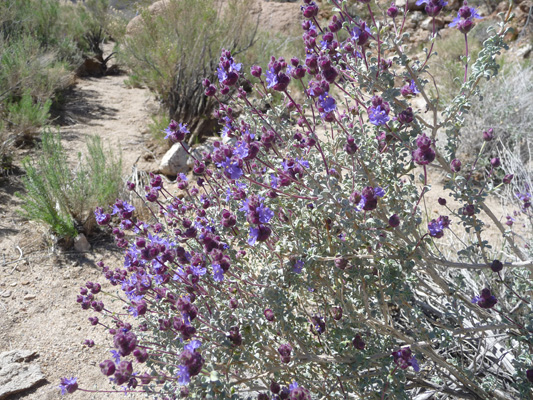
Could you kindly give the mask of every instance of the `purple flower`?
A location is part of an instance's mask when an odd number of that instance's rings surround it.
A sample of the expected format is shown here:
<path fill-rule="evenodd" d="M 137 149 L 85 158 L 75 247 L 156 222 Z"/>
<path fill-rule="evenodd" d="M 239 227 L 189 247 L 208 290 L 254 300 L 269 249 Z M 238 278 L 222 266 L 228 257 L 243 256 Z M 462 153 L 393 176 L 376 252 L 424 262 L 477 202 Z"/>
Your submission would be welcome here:
<path fill-rule="evenodd" d="M 212 265 L 213 271 L 213 279 L 218 282 L 222 282 L 224 279 L 223 271 L 219 264 L 214 264 Z"/>
<path fill-rule="evenodd" d="M 63 377 L 65 378 L 61 378 L 61 383 L 59 386 L 62 395 L 74 393 L 78 388 L 77 379 L 76 377 L 69 378 Z"/>
<path fill-rule="evenodd" d="M 271 230 L 269 227 L 263 225 L 259 225 L 257 228 L 253 227 L 250 228 L 249 238 L 248 240 L 248 244 L 252 246 L 257 242 L 255 241 L 264 241 L 270 236 Z"/>
<path fill-rule="evenodd" d="M 111 350 L 110 352 L 114 361 L 116 364 L 120 363 L 120 354 L 115 350 Z"/>
<path fill-rule="evenodd" d="M 404 347 L 393 353 L 392 354 L 394 361 L 398 367 L 402 369 L 406 369 L 410 366 L 416 371 L 414 372 L 419 372 L 420 369 L 417 361 L 410 348 L 408 347 Z"/>
<path fill-rule="evenodd" d="M 232 162 L 232 160 L 228 157 L 226 157 L 226 160 L 217 164 L 217 167 L 222 168 L 223 168 L 224 172 L 224 173 L 229 179 L 236 180 L 240 178 L 243 174 L 242 170 L 239 166 L 239 162 Z"/>
<path fill-rule="evenodd" d="M 405 97 L 410 97 L 420 93 L 418 89 L 414 80 L 410 80 L 410 83 L 406 85 L 401 88 L 401 95 Z"/>
<path fill-rule="evenodd" d="M 270 184 L 271 188 L 276 189 L 278 188 L 278 178 L 273 174 L 271 174 L 270 177 Z"/>
<path fill-rule="evenodd" d="M 187 128 L 187 124 L 185 124 L 179 123 L 179 127 L 176 121 L 172 120 L 168 127 L 163 131 L 168 134 L 165 137 L 165 139 L 169 139 L 173 141 L 174 142 L 180 142 L 184 140 L 186 135 L 186 134 L 190 133 L 188 129 Z"/>
<path fill-rule="evenodd" d="M 482 308 L 487 309 L 489 309 L 493 307 L 497 302 L 498 301 L 494 295 L 492 295 L 490 290 L 486 288 L 484 288 L 479 296 L 475 296 L 472 300 L 472 303 L 477 304 Z"/>
<path fill-rule="evenodd" d="M 457 27 L 461 32 L 466 34 L 472 29 L 473 25 L 473 20 L 476 19 L 482 19 L 482 18 L 473 7 L 469 7 L 465 0 L 464 6 L 459 9 L 457 17 L 448 26 L 452 27 L 458 26 Z"/>
<path fill-rule="evenodd" d="M 438 15 L 442 9 L 442 8 L 448 4 L 448 2 L 441 0 L 418 0 L 415 5 L 419 5 L 426 4 L 425 9 L 428 15 L 433 17 Z"/>
<path fill-rule="evenodd" d="M 378 107 L 370 107 L 368 110 L 369 121 L 373 124 L 377 126 L 383 125 L 387 123 L 390 119 L 385 109 L 383 109 L 381 105 L 376 106 Z"/>
<path fill-rule="evenodd" d="M 110 222 L 111 218 L 111 215 L 103 212 L 103 210 L 101 207 L 97 207 L 94 212 L 96 221 L 97 221 L 98 225 L 106 225 Z"/>
<path fill-rule="evenodd" d="M 188 350 L 192 352 L 194 351 L 201 346 L 202 343 L 198 340 L 192 340 L 186 345 L 184 347 L 185 350 Z"/>
<path fill-rule="evenodd" d="M 335 99 L 329 95 L 327 91 L 319 96 L 319 104 L 322 109 L 323 109 L 323 112 L 328 113 L 336 110 L 337 108 Z"/>
<path fill-rule="evenodd" d="M 274 212 L 267 207 L 266 208 L 262 202 L 256 209 L 256 210 L 259 215 L 259 221 L 264 224 L 269 222 L 273 217 L 274 216 Z"/>
<path fill-rule="evenodd" d="M 417 137 L 416 141 L 417 149 L 414 151 L 412 153 L 413 160 L 420 165 L 426 165 L 435 160 L 436 154 L 434 150 L 431 147 L 432 141 L 425 133 Z"/>
<path fill-rule="evenodd" d="M 298 259 L 295 263 L 293 267 L 292 271 L 299 274 L 300 273 L 302 272 L 302 269 L 304 265 L 304 262 L 302 260 Z"/>
<path fill-rule="evenodd" d="M 428 229 L 431 237 L 440 238 L 444 235 L 443 230 L 444 229 L 449 227 L 450 221 L 448 217 L 446 216 L 440 216 L 435 220 L 434 218 L 428 225 Z"/>
<path fill-rule="evenodd" d="M 360 27 L 356 26 L 354 28 L 351 33 L 352 40 L 357 44 L 357 45 L 362 46 L 367 42 L 370 37 L 371 33 L 367 26 L 365 22 L 363 22 L 365 21 L 361 22 Z"/>
<path fill-rule="evenodd" d="M 190 382 L 190 375 L 188 367 L 183 365 L 179 365 L 179 371 L 177 375 L 179 379 L 178 378 L 178 383 L 183 386 L 188 385 Z"/>

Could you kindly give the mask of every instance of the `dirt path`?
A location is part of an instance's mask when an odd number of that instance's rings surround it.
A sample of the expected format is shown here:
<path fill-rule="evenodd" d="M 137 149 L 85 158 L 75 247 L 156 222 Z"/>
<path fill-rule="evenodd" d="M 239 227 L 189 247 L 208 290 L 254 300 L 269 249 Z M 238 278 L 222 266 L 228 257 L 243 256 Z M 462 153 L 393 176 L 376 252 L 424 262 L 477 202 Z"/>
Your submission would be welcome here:
<path fill-rule="evenodd" d="M 61 377 L 78 377 L 81 388 L 111 390 L 108 380 L 99 370 L 98 364 L 105 359 L 111 358 L 109 351 L 112 337 L 104 332 L 102 327 L 91 327 L 87 320 L 94 312 L 83 311 L 75 301 L 80 287 L 90 280 L 105 283 L 96 262 L 103 260 L 114 268 L 122 263 L 121 253 L 108 238 L 94 239 L 92 251 L 85 253 L 51 253 L 45 228 L 38 224 L 23 220 L 14 213 L 11 206 L 0 208 L 0 312 L 2 316 L 0 326 L 0 352 L 19 349 L 36 351 L 38 356 L 37 360 L 47 381 L 35 388 L 13 396 L 9 400 L 21 399 L 30 400 L 51 400 L 61 398 L 58 387 Z M 88 135 L 100 135 L 106 148 L 110 147 L 117 155 L 121 150 L 123 161 L 123 173 L 128 174 L 135 163 L 142 169 L 149 170 L 154 169 L 154 163 L 145 161 L 145 156 L 151 152 L 144 145 L 149 136 L 147 127 L 151 113 L 157 105 L 147 89 L 129 88 L 124 84 L 126 75 L 81 79 L 68 95 L 64 108 L 64 124 L 60 129 L 65 149 L 74 160 L 77 153 L 85 148 L 85 140 Z M 74 400 L 87 399 L 125 399 L 124 392 L 111 394 L 77 392 L 67 398 Z M 13 191 L 22 190 L 22 185 L 16 179 L 8 189 L 0 187 L 0 197 L 13 205 L 17 201 L 12 195 Z M 82 344 L 85 339 L 95 340 L 96 346 L 90 349 Z M 117 288 L 103 285 L 106 290 L 113 291 Z"/>
<path fill-rule="evenodd" d="M 126 75 L 81 79 L 69 96 L 72 100 L 67 103 L 64 118 L 68 125 L 61 128 L 64 148 L 74 154 L 85 148 L 85 138 L 90 135 L 97 135 L 102 137 L 105 147 L 109 146 L 117 155 L 120 150 L 122 154 L 124 173 L 130 173 L 132 165 L 137 164 L 140 169 L 153 169 L 153 164 L 143 159 L 151 152 L 144 144 L 149 138 L 148 127 L 151 115 L 158 106 L 146 88 L 129 88 L 124 82 Z"/>

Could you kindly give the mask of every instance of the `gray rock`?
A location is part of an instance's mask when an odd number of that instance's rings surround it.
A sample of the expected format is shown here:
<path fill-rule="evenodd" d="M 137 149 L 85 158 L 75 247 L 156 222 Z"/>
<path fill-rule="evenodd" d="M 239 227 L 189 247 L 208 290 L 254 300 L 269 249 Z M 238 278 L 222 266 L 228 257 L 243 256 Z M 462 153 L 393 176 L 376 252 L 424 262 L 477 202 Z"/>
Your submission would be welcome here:
<path fill-rule="evenodd" d="M 31 361 L 38 353 L 26 350 L 13 350 L 6 352 L 0 353 L 0 400 L 5 399 L 11 395 L 28 389 L 45 380 L 45 378 L 41 371 L 39 364 Z"/>
<path fill-rule="evenodd" d="M 91 248 L 91 246 L 88 241 L 84 234 L 80 233 L 74 240 L 74 247 L 76 251 L 81 252 L 88 252 Z"/>
<path fill-rule="evenodd" d="M 521 58 L 528 58 L 531 53 L 533 49 L 533 46 L 530 44 L 527 45 L 519 49 L 516 53 L 517 56 Z"/>
<path fill-rule="evenodd" d="M 420 25 L 421 28 L 427 30 L 432 31 L 433 27 L 433 18 L 429 17 L 424 20 Z M 436 19 L 435 17 L 435 23 L 436 29 L 440 29 L 444 27 L 445 24 L 443 20 L 437 17 Z"/>
<path fill-rule="evenodd" d="M 194 165 L 194 158 L 199 159 L 197 160 L 202 160 L 204 152 L 212 153 L 214 149 L 214 141 L 221 140 L 218 138 L 208 138 L 205 142 L 196 146 L 192 147 L 191 155 L 195 157 L 188 156 L 187 163 L 188 167 L 192 169 Z"/>
<path fill-rule="evenodd" d="M 160 164 L 159 168 L 159 172 L 165 175 L 174 176 L 180 173 L 187 173 L 189 169 L 188 164 L 188 160 L 189 156 L 180 143 L 175 143 L 166 153 L 163 157 Z M 189 148 L 184 142 L 184 145 L 188 150 Z"/>

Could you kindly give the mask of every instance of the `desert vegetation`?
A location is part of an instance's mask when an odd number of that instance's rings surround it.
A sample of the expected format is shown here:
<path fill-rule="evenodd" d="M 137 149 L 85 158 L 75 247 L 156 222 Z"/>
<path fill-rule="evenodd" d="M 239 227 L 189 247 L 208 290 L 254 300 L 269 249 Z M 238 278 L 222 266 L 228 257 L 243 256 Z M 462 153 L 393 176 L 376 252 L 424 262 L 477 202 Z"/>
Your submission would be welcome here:
<path fill-rule="evenodd" d="M 254 1 L 171 0 L 138 10 L 134 30 L 110 15 L 104 0 L 77 6 L 47 0 L 32 19 L 18 25 L 25 8 L 35 4 L 21 0 L 18 9 L 3 5 L 1 55 L 10 68 L 0 79 L 4 166 L 10 165 L 14 147 L 33 142 L 36 153 L 20 161 L 22 170 L 19 215 L 45 225 L 67 251 L 79 233 L 104 237 L 122 252 L 120 263 L 103 257 L 97 264 L 99 276 L 80 283 L 76 301 L 89 320 L 85 348 L 96 353 L 100 373 L 110 381 L 109 387 L 95 386 L 73 371 L 59 382 L 60 393 L 75 396 L 111 396 L 114 392 L 151 398 L 236 399 L 533 399 L 532 217 L 531 204 L 531 62 L 517 59 L 507 49 L 518 36 L 512 5 L 489 2 L 450 4 L 441 0 L 423 0 L 403 6 L 366 1 L 298 1 L 298 47 L 291 33 L 266 32 Z M 75 157 L 64 150 L 61 130 L 51 126 L 51 113 L 80 63 L 90 54 L 103 56 L 100 44 L 106 36 L 117 40 L 115 51 L 129 86 L 146 86 L 160 103 L 150 128 L 160 147 L 172 144 L 187 155 L 191 170 L 167 178 L 152 171 L 124 175 L 120 151 L 107 149 L 104 137 L 93 135 Z M 43 24 L 45 16 L 55 12 L 71 16 L 66 27 Z M 526 36 L 529 17 L 520 27 Z M 75 33 L 67 40 L 61 30 Z"/>

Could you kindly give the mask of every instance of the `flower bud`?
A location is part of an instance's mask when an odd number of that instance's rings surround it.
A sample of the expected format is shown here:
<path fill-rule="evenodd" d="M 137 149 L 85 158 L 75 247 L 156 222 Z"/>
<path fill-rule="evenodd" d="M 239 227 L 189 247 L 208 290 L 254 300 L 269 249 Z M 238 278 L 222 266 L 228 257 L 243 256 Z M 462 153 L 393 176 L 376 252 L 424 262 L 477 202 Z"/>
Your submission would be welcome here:
<path fill-rule="evenodd" d="M 271 322 L 275 320 L 275 316 L 273 311 L 270 309 L 265 309 L 264 311 L 264 315 L 267 320 L 267 321 Z"/>
<path fill-rule="evenodd" d="M 461 169 L 462 164 L 460 160 L 458 159 L 453 159 L 450 164 L 450 167 L 452 171 L 456 173 L 460 171 Z"/>
<path fill-rule="evenodd" d="M 483 131 L 483 140 L 487 142 L 490 141 L 492 141 L 494 137 L 493 130 L 491 127 L 488 131 Z"/>
<path fill-rule="evenodd" d="M 469 204 L 464 207 L 463 208 L 463 215 L 472 216 L 475 214 L 475 207 L 471 204 Z"/>
<path fill-rule="evenodd" d="M 392 18 L 394 18 L 398 15 L 399 11 L 399 10 L 395 5 L 393 2 L 391 5 L 392 6 L 387 9 L 387 15 Z"/>
<path fill-rule="evenodd" d="M 357 334 L 353 340 L 352 343 L 356 349 L 360 350 L 364 350 L 365 346 L 365 342 L 364 342 L 359 334 Z"/>
<path fill-rule="evenodd" d="M 102 373 L 106 376 L 110 376 L 114 374 L 116 368 L 114 362 L 110 360 L 106 360 L 99 364 Z"/>
<path fill-rule="evenodd" d="M 341 319 L 343 314 L 343 310 L 342 307 L 338 306 L 339 307 L 333 307 L 331 310 L 332 316 L 334 320 L 339 320 Z"/>
<path fill-rule="evenodd" d="M 275 394 L 279 394 L 281 390 L 280 384 L 274 381 L 271 381 L 270 387 L 270 391 Z"/>
<path fill-rule="evenodd" d="M 400 219 L 398 215 L 397 214 L 393 214 L 389 219 L 389 226 L 393 227 L 394 228 L 399 226 L 400 224 Z"/>
<path fill-rule="evenodd" d="M 498 260 L 496 259 L 492 262 L 490 267 L 493 272 L 498 272 L 502 270 L 503 268 L 503 264 Z"/>
<path fill-rule="evenodd" d="M 514 175 L 512 174 L 508 174 L 504 176 L 503 181 L 504 184 L 510 184 L 512 180 L 514 177 Z"/>
<path fill-rule="evenodd" d="M 492 167 L 497 168 L 501 165 L 501 162 L 499 158 L 497 157 L 490 159 L 490 165 L 491 163 Z"/>

